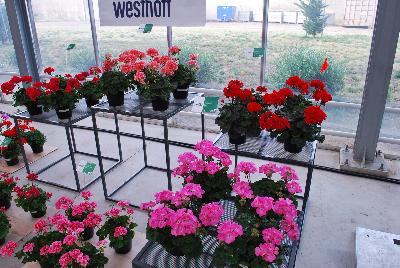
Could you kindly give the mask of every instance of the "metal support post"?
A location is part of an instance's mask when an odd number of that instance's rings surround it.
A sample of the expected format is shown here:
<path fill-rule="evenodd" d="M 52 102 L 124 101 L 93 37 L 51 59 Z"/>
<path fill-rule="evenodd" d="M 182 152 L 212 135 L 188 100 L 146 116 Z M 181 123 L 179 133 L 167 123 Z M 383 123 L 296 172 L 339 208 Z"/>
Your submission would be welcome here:
<path fill-rule="evenodd" d="M 168 48 L 172 47 L 173 43 L 172 30 L 172 26 L 167 26 L 167 38 Z"/>
<path fill-rule="evenodd" d="M 88 8 L 90 20 L 91 29 L 93 46 L 94 50 L 95 61 L 97 66 L 100 67 L 99 45 L 98 44 L 97 31 L 95 19 L 93 4 L 93 0 L 88 0 Z"/>
<path fill-rule="evenodd" d="M 95 113 L 92 108 L 92 118 L 93 128 L 95 139 L 97 153 L 98 157 L 100 173 L 102 184 L 104 196 L 106 199 L 108 196 L 107 189 L 105 179 L 105 174 L 104 169 L 101 152 L 99 138 L 98 129 L 96 119 L 96 113 Z"/>
<path fill-rule="evenodd" d="M 170 151 L 169 146 L 168 127 L 168 123 L 167 119 L 163 119 L 164 133 L 165 150 L 166 158 L 167 175 L 168 179 L 168 189 L 171 190 L 172 190 L 172 182 L 170 164 Z"/>
<path fill-rule="evenodd" d="M 73 168 L 74 174 L 77 190 L 79 193 L 81 190 L 81 188 L 79 180 L 79 176 L 77 172 L 77 168 L 75 158 L 72 144 L 70 131 L 68 126 L 65 126 L 65 128 L 68 144 L 69 149 L 70 153 L 70 156 Z"/>
<path fill-rule="evenodd" d="M 263 14 L 262 33 L 262 48 L 264 48 L 265 52 L 264 56 L 261 59 L 260 81 L 260 85 L 264 85 L 265 81 L 266 66 L 267 56 L 267 51 L 268 31 L 268 16 L 269 4 L 269 0 L 264 0 Z"/>
<path fill-rule="evenodd" d="M 120 161 L 123 161 L 123 158 L 121 144 L 121 138 L 119 124 L 118 120 L 118 116 L 116 112 L 114 114 L 115 125 L 116 127 L 117 140 L 118 144 L 119 154 Z"/>

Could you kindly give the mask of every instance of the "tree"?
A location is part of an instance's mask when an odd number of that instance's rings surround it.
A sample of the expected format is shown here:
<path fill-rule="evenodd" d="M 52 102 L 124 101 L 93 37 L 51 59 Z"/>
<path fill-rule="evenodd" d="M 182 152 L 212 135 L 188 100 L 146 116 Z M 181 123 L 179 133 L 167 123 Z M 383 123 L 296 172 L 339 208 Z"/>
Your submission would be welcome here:
<path fill-rule="evenodd" d="M 303 0 L 299 0 L 300 4 L 295 4 L 300 7 L 301 11 L 305 18 L 304 22 L 303 27 L 307 35 L 312 35 L 314 38 L 318 34 L 322 34 L 326 26 L 326 22 L 328 17 L 324 14 L 324 10 L 328 5 L 325 4 L 323 0 L 309 0 L 306 2 Z"/>

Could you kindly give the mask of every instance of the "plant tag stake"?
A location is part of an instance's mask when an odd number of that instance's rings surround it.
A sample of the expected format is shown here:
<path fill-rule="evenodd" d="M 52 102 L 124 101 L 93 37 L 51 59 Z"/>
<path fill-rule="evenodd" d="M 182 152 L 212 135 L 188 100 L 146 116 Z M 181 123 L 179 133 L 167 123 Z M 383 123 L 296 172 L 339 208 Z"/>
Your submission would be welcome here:
<path fill-rule="evenodd" d="M 265 55 L 265 49 L 263 48 L 254 48 L 253 53 L 253 58 L 255 58 L 264 57 Z"/>
<path fill-rule="evenodd" d="M 205 98 L 204 109 L 203 111 L 207 113 L 214 113 L 216 112 L 218 107 L 219 97 L 217 96 L 210 96 Z"/>
<path fill-rule="evenodd" d="M 154 24 L 143 24 L 139 26 L 138 32 L 143 33 L 150 33 L 152 31 L 153 25 Z"/>
<path fill-rule="evenodd" d="M 94 163 L 88 162 L 84 160 L 82 160 L 78 165 L 77 170 L 82 173 L 90 175 L 92 174 L 96 167 L 96 164 Z"/>

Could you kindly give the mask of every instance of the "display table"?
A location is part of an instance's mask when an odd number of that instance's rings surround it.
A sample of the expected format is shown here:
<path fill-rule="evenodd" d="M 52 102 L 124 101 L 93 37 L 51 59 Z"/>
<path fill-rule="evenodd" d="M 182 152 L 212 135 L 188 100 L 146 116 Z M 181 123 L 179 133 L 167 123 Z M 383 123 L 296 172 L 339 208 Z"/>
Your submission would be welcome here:
<path fill-rule="evenodd" d="M 76 145 L 74 131 L 74 124 L 78 123 L 78 122 L 91 116 L 91 110 L 86 105 L 84 100 L 81 100 L 73 111 L 71 118 L 66 120 L 60 120 L 54 110 L 47 112 L 45 112 L 39 115 L 32 116 L 26 111 L 18 113 L 12 116 L 18 130 L 18 120 L 28 120 L 45 124 L 64 127 L 68 144 L 69 153 L 66 155 L 35 172 L 35 173 L 40 174 L 62 162 L 68 158 L 70 158 L 72 164 L 76 188 L 72 188 L 68 186 L 50 181 L 38 179 L 38 181 L 51 185 L 70 190 L 80 192 L 86 189 L 100 178 L 100 176 L 98 176 L 82 186 L 79 179 L 75 155 L 79 154 L 98 159 L 97 155 L 85 152 L 79 151 Z M 31 172 L 24 147 L 21 145 L 22 154 L 27 172 Z M 119 163 L 118 159 L 107 157 L 103 157 L 103 159 Z"/>
<path fill-rule="evenodd" d="M 132 262 L 132 268 L 165 268 L 169 267 L 180 268 L 212 268 L 216 267 L 213 263 L 213 256 L 219 242 L 217 240 L 214 236 L 206 236 L 202 238 L 203 244 L 203 252 L 201 256 L 196 258 L 177 257 L 169 253 L 158 243 L 149 241 L 134 259 Z M 287 246 L 283 263 L 279 268 L 293 268 L 295 264 L 297 249 L 298 249 L 299 241 L 293 243 L 286 238 L 282 244 Z M 233 220 L 237 212 L 235 205 L 232 201 L 224 201 L 219 203 L 224 207 L 224 214 L 220 221 L 221 222 L 229 220 Z M 299 210 L 299 215 L 297 220 L 299 225 L 299 230 L 301 233 L 303 222 L 303 212 Z"/>
<path fill-rule="evenodd" d="M 143 100 L 133 92 L 128 92 L 125 96 L 124 106 L 114 107 L 109 106 L 109 102 L 104 102 L 92 107 L 92 118 L 100 170 L 103 186 L 103 190 L 106 200 L 118 202 L 116 201 L 120 201 L 112 197 L 146 169 L 151 169 L 166 172 L 167 176 L 167 188 L 172 190 L 170 158 L 170 144 L 177 146 L 188 148 L 193 148 L 193 145 L 188 144 L 181 142 L 170 142 L 168 132 L 168 119 L 194 104 L 195 98 L 203 96 L 198 93 L 190 93 L 187 99 L 181 100 L 177 100 L 171 97 L 169 107 L 166 111 L 161 112 L 152 110 L 151 102 Z M 113 191 L 109 192 L 106 181 L 104 169 L 102 161 L 103 157 L 99 140 L 99 132 L 103 131 L 98 128 L 96 120 L 96 112 L 110 113 L 114 115 L 117 143 L 118 143 L 119 163 L 123 162 L 123 155 L 121 143 L 121 134 L 118 121 L 118 115 L 122 115 L 140 118 L 141 126 L 141 134 L 138 138 L 142 139 L 142 143 L 144 166 L 130 178 L 126 180 Z M 155 167 L 148 164 L 146 142 L 149 140 L 163 143 L 166 156 L 165 160 L 166 168 Z M 163 121 L 164 139 L 159 139 L 147 137 L 145 132 L 144 123 L 144 119 L 153 119 Z M 204 114 L 201 112 L 202 130 L 202 140 L 205 136 L 204 123 Z M 140 207 L 136 204 L 130 204 L 134 207 Z M 130 137 L 136 138 L 134 135 Z"/>

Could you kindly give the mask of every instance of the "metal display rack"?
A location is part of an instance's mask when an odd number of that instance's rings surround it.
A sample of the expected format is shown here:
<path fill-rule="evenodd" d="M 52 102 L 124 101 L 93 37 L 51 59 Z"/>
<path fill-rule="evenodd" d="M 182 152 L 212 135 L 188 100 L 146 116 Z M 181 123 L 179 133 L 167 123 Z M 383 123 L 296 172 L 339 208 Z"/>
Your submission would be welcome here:
<path fill-rule="evenodd" d="M 132 262 L 132 268 L 163 268 L 167 267 L 182 268 L 217 268 L 213 262 L 213 256 L 219 242 L 217 240 L 214 235 L 212 236 L 208 236 L 202 237 L 203 247 L 203 252 L 198 258 L 188 258 L 183 256 L 179 257 L 173 255 L 167 252 L 159 243 L 148 241 Z M 297 251 L 299 245 L 299 241 L 292 242 L 287 237 L 282 242 L 285 247 L 281 247 L 284 251 L 284 256 L 282 265 L 278 268 L 294 268 Z M 224 209 L 224 213 L 219 223 L 229 220 L 233 220 L 237 212 L 234 202 L 230 201 L 224 201 L 220 202 Z M 299 211 L 297 220 L 299 227 L 299 232 L 301 233 L 303 222 L 303 212 Z M 279 266 L 273 266 L 275 268 Z"/>
<path fill-rule="evenodd" d="M 115 202 L 120 201 L 112 197 L 134 179 L 142 172 L 147 169 L 151 169 L 166 172 L 168 180 L 168 189 L 172 190 L 170 158 L 170 145 L 188 148 L 193 148 L 194 145 L 186 143 L 174 141 L 174 142 L 169 141 L 168 128 L 168 120 L 175 115 L 186 108 L 194 104 L 195 98 L 204 95 L 199 93 L 190 93 L 187 99 L 181 100 L 171 99 L 169 107 L 166 111 L 161 112 L 153 110 L 150 102 L 141 99 L 133 92 L 128 92 L 125 96 L 124 106 L 116 107 L 109 106 L 108 102 L 104 102 L 92 107 L 92 119 L 100 170 L 103 186 L 103 190 L 106 200 Z M 118 144 L 119 162 L 114 168 L 119 164 L 123 162 L 123 155 L 121 143 L 121 133 L 119 128 L 118 115 L 122 115 L 140 118 L 141 126 L 141 136 L 129 135 L 130 137 L 142 139 L 142 147 L 144 155 L 144 165 L 141 169 L 111 192 L 108 191 L 102 159 L 102 154 L 99 139 L 99 132 L 104 132 L 97 127 L 96 116 L 97 112 L 109 113 L 114 115 L 116 134 Z M 162 168 L 149 165 L 147 159 L 147 148 L 146 141 L 155 141 L 153 142 L 163 143 L 166 156 L 166 168 Z M 144 119 L 153 119 L 163 121 L 164 139 L 159 139 L 146 136 L 144 125 Z M 202 139 L 205 139 L 204 114 L 201 112 L 202 132 Z M 137 208 L 137 204 L 130 205 Z"/>
<path fill-rule="evenodd" d="M 75 124 L 84 119 L 90 117 L 92 113 L 86 105 L 84 100 L 81 100 L 73 111 L 71 119 L 64 120 L 60 120 L 54 110 L 47 112 L 45 112 L 39 115 L 32 116 L 26 111 L 21 112 L 13 115 L 15 126 L 19 129 L 19 125 L 18 120 L 28 120 L 45 124 L 64 127 L 68 144 L 69 152 L 68 154 L 35 172 L 40 174 L 53 167 L 70 157 L 72 165 L 75 180 L 76 188 L 72 188 L 68 186 L 49 181 L 38 179 L 38 181 L 54 186 L 73 191 L 80 192 L 86 189 L 100 178 L 101 176 L 95 178 L 85 185 L 81 185 L 79 178 L 75 156 L 77 154 L 98 158 L 97 155 L 85 152 L 79 151 L 76 145 L 74 132 Z M 23 158 L 27 172 L 30 173 L 30 169 L 25 150 L 23 145 L 20 143 Z M 119 160 L 111 157 L 102 157 L 103 159 L 116 162 L 111 168 L 106 171 L 107 172 L 118 164 Z"/>

